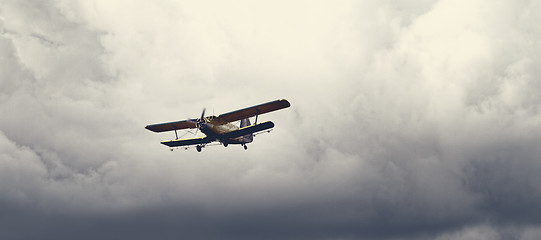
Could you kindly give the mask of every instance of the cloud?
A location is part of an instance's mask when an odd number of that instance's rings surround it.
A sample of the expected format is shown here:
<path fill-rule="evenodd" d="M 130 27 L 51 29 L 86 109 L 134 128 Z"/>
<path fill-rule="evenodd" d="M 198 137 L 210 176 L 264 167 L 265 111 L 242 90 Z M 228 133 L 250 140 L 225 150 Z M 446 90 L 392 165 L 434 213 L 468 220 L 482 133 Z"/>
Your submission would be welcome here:
<path fill-rule="evenodd" d="M 265 3 L 245 2 L 97 1 L 5 1 L 0 4 L 0 84 L 0 139 L 1 236 L 7 238 L 46 238 L 63 239 L 83 233 L 85 238 L 167 238 L 374 239 L 535 239 L 539 232 L 539 170 L 539 71 L 538 15 L 541 5 L 530 1 L 506 2 L 473 1 L 347 2 L 336 3 L 295 1 Z M 274 133 L 258 136 L 247 152 L 234 146 L 209 148 L 201 153 L 193 151 L 169 151 L 157 142 L 174 137 L 170 134 L 152 134 L 143 128 L 146 124 L 196 117 L 203 107 L 217 114 L 279 98 L 287 98 L 293 104 L 291 108 L 261 117 L 276 122 Z"/>

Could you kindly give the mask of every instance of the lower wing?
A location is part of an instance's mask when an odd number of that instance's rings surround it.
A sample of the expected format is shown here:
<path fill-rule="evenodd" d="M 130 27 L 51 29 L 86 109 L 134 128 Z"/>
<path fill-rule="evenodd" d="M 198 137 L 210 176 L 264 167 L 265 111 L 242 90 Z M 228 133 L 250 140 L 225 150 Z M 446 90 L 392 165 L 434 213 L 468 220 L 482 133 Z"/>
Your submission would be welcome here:
<path fill-rule="evenodd" d="M 239 129 L 222 135 L 222 137 L 230 139 L 235 138 L 242 136 L 269 129 L 274 127 L 274 125 L 271 121 L 267 121 L 259 124 L 252 125 L 245 127 Z M 213 142 L 210 137 L 199 137 L 201 138 L 182 139 L 166 141 L 163 141 L 160 143 L 170 147 L 188 146 L 189 145 L 207 144 Z"/>
<path fill-rule="evenodd" d="M 203 144 L 207 144 L 213 142 L 207 137 L 203 137 L 199 138 L 183 139 L 182 139 L 166 141 L 160 143 L 170 147 L 175 147 L 192 145 Z"/>

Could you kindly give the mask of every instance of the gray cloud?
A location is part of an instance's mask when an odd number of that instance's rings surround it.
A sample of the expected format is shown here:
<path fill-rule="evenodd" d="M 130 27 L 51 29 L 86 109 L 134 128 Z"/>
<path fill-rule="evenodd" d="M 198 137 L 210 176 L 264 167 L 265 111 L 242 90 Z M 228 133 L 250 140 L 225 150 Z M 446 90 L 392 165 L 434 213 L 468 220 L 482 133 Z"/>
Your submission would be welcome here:
<path fill-rule="evenodd" d="M 541 30 L 537 24 L 541 5 L 533 1 L 503 2 L 418 1 L 402 1 L 325 3 L 321 2 L 226 3 L 208 1 L 200 3 L 160 1 L 135 3 L 102 1 L 1 1 L 0 6 L 0 112 L 0 237 L 9 239 L 24 238 L 66 239 L 75 236 L 95 239 L 132 238 L 323 239 L 538 239 L 540 216 L 536 203 L 541 200 L 539 151 L 540 133 L 539 37 Z M 147 132 L 143 128 L 146 124 L 194 117 L 205 107 L 216 114 L 278 98 L 288 98 L 293 107 L 264 116 L 278 125 L 273 133 L 258 136 L 247 152 L 234 146 L 209 148 L 201 153 L 178 150 L 171 153 L 157 142 L 174 136 Z"/>

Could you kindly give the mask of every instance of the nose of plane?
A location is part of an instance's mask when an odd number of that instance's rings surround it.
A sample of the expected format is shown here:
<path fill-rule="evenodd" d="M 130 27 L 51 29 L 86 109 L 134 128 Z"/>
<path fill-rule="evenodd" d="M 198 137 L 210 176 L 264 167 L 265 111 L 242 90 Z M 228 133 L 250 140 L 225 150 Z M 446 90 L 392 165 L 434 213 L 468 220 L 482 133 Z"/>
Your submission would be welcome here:
<path fill-rule="evenodd" d="M 201 128 L 209 129 L 213 127 L 213 125 L 209 123 L 201 123 Z"/>

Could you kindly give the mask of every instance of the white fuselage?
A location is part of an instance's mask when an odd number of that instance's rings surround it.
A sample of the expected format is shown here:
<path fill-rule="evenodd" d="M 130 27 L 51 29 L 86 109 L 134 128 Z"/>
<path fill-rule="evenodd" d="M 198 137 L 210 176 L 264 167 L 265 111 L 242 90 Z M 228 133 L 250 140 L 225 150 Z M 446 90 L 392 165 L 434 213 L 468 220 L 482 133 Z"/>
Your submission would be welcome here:
<path fill-rule="evenodd" d="M 237 126 L 229 122 L 221 121 L 215 116 L 209 116 L 204 118 L 206 127 L 201 129 L 201 131 L 205 134 L 210 137 L 215 137 L 220 141 L 227 140 L 227 142 L 232 143 L 242 143 L 243 141 L 243 137 L 239 137 L 232 139 L 220 139 L 220 136 L 239 129 L 239 126 Z"/>

